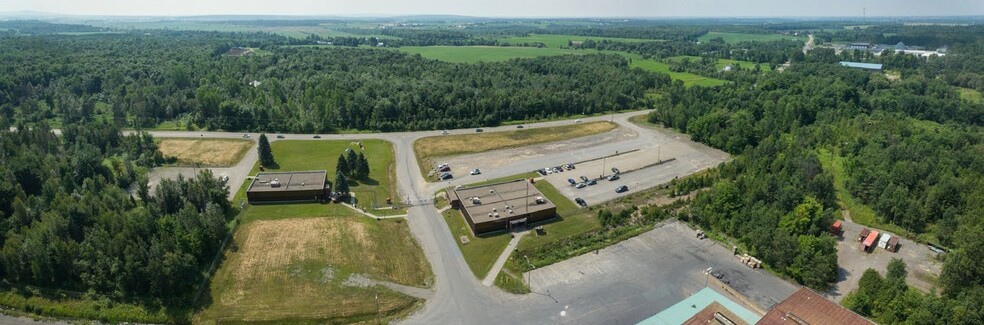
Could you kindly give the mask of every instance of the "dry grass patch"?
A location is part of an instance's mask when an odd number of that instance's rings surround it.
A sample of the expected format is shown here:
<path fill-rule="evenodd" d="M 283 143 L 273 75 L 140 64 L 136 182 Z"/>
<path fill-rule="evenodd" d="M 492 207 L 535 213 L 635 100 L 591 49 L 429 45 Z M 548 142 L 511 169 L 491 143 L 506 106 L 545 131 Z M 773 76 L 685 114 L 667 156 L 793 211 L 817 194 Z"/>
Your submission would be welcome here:
<path fill-rule="evenodd" d="M 162 139 L 159 144 L 159 150 L 166 157 L 175 157 L 180 164 L 194 165 L 199 164 L 205 166 L 226 167 L 234 165 L 239 162 L 249 149 L 253 147 L 253 141 L 234 139 Z"/>
<path fill-rule="evenodd" d="M 500 149 L 519 147 L 581 137 L 603 133 L 618 128 L 617 124 L 606 121 L 583 123 L 542 128 L 525 129 L 512 131 L 480 133 L 461 135 L 436 136 L 422 138 L 414 142 L 414 149 L 423 174 L 425 175 L 431 166 L 430 162 L 436 158 L 454 155 L 477 153 Z"/>
<path fill-rule="evenodd" d="M 358 286 L 352 280 L 361 277 L 413 286 L 424 286 L 430 279 L 429 268 L 421 250 L 413 240 L 405 223 L 401 221 L 377 221 L 360 217 L 344 216 L 336 217 L 296 218 L 250 221 L 238 230 L 235 239 L 236 249 L 227 252 L 225 261 L 213 278 L 211 286 L 211 303 L 201 315 L 199 321 L 205 323 L 254 322 L 316 323 L 348 323 L 374 320 L 376 316 L 376 294 L 378 293 L 379 311 L 384 318 L 399 318 L 420 304 L 421 300 L 391 291 L 381 286 Z"/>

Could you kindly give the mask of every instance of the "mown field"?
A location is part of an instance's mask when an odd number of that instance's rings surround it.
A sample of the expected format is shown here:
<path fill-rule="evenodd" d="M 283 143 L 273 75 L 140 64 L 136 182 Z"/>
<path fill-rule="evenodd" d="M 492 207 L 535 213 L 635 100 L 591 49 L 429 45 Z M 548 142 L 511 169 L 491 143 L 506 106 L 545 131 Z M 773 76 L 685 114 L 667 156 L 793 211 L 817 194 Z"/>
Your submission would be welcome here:
<path fill-rule="evenodd" d="M 248 140 L 236 139 L 195 139 L 173 138 L 163 138 L 159 140 L 159 149 L 165 157 L 175 157 L 180 165 L 198 165 L 212 167 L 226 167 L 234 165 L 240 161 L 247 151 L 253 148 L 253 142 Z"/>
<path fill-rule="evenodd" d="M 630 66 L 648 71 L 668 74 L 673 79 L 679 80 L 683 81 L 686 86 L 698 86 L 711 87 L 725 84 L 729 82 L 721 79 L 712 78 L 684 72 L 674 72 L 669 70 L 669 65 L 653 60 L 633 59 Z"/>
<path fill-rule="evenodd" d="M 735 43 L 745 41 L 770 41 L 787 39 L 796 40 L 800 40 L 804 42 L 807 40 L 807 36 L 798 36 L 775 34 L 752 34 L 744 33 L 718 32 L 712 31 L 698 38 L 699 41 L 706 42 L 712 39 L 720 37 L 727 43 Z"/>
<path fill-rule="evenodd" d="M 531 58 L 545 56 L 550 56 L 583 53 L 578 51 L 568 49 L 552 48 L 514 47 L 472 46 L 424 46 L 420 47 L 401 47 L 397 49 L 412 54 L 418 54 L 426 58 L 455 63 L 466 63 L 489 62 L 503 61 L 515 58 Z"/>
<path fill-rule="evenodd" d="M 570 41 L 584 41 L 589 40 L 600 41 L 605 40 L 630 43 L 631 42 L 643 42 L 660 41 L 658 40 L 624 38 L 602 37 L 596 37 L 572 35 L 540 34 L 531 34 L 527 36 L 519 37 L 514 36 L 495 38 L 500 42 L 506 42 L 515 45 L 526 43 L 533 43 L 538 42 L 542 43 L 549 48 L 555 48 L 568 47 Z"/>
<path fill-rule="evenodd" d="M 757 63 L 749 61 L 736 60 L 730 59 L 716 59 L 715 67 L 718 69 L 722 69 L 729 65 L 739 65 L 743 68 L 747 69 L 752 68 L 757 65 L 762 71 L 766 71 L 770 70 L 769 64 L 765 63 Z M 685 59 L 689 59 L 692 61 L 697 61 L 701 60 L 701 57 L 695 56 L 676 56 L 674 57 L 670 57 L 669 60 L 679 61 Z"/>
<path fill-rule="evenodd" d="M 512 131 L 436 136 L 421 138 L 414 142 L 414 149 L 422 174 L 426 176 L 433 160 L 440 157 L 483 152 L 500 149 L 511 148 L 575 138 L 603 133 L 618 128 L 617 124 L 605 121 L 579 124 L 574 124 L 551 127 L 524 129 Z"/>
<path fill-rule="evenodd" d="M 207 324 L 253 322 L 280 323 L 350 323 L 374 321 L 378 312 L 385 320 L 400 318 L 420 305 L 421 300 L 386 289 L 372 281 L 385 281 L 409 286 L 426 287 L 433 281 L 431 271 L 422 251 L 413 239 L 405 222 L 400 219 L 378 221 L 357 215 L 337 204 L 253 205 L 243 215 L 244 224 L 236 231 L 233 248 L 227 251 L 222 265 L 211 281 L 209 302 L 199 317 L 199 322 Z"/>
<path fill-rule="evenodd" d="M 387 208 L 386 197 L 394 198 L 396 194 L 396 183 L 393 145 L 387 141 L 379 140 L 332 141 L 326 140 L 282 140 L 271 142 L 271 147 L 278 167 L 266 169 L 270 171 L 289 171 L 326 170 L 329 183 L 335 181 L 338 156 L 348 149 L 359 151 L 359 141 L 365 146 L 363 152 L 369 162 L 370 170 L 368 180 L 349 180 L 349 184 L 359 201 L 359 206 L 370 206 L 373 201 L 376 207 Z M 398 211 L 387 209 L 372 211 L 379 214 L 391 214 Z M 258 163 L 249 174 L 254 176 L 259 170 Z"/>

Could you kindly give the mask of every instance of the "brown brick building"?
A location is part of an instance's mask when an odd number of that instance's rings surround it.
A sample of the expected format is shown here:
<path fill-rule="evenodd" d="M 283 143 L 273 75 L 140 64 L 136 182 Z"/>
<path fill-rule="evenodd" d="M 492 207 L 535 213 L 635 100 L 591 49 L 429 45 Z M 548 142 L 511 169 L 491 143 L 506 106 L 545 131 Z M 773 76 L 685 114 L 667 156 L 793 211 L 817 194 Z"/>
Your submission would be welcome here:
<path fill-rule="evenodd" d="M 460 210 L 471 228 L 474 234 L 479 234 L 504 230 L 508 230 L 514 227 L 544 221 L 556 216 L 556 206 L 551 202 L 534 186 L 524 179 L 486 185 L 448 190 L 447 195 L 451 206 Z"/>
<path fill-rule="evenodd" d="M 327 197 L 330 189 L 326 184 L 326 171 L 320 170 L 318 171 L 278 172 L 264 172 L 258 173 L 251 183 L 246 192 L 248 201 L 252 204 L 261 203 L 296 201 L 320 201 Z"/>

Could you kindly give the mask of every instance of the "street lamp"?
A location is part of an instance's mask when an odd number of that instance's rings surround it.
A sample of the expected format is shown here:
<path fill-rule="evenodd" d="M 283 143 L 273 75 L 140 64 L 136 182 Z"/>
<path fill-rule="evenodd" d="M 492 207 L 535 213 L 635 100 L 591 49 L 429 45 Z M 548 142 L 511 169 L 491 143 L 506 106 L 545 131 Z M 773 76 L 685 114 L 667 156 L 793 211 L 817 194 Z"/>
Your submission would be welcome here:
<path fill-rule="evenodd" d="M 530 262 L 527 255 L 524 255 L 524 257 L 527 262 L 531 267 L 531 269 L 527 274 L 527 285 L 531 292 L 532 292 L 532 287 L 531 282 L 532 276 L 531 271 L 535 270 L 535 266 Z"/>

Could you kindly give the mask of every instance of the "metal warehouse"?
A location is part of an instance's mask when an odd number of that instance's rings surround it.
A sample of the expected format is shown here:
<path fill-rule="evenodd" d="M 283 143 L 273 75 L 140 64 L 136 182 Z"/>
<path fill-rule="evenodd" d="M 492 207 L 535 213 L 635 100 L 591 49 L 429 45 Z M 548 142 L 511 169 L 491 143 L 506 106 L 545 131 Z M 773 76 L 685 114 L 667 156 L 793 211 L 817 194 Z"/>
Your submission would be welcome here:
<path fill-rule="evenodd" d="M 326 170 L 316 171 L 280 172 L 263 172 L 256 175 L 247 190 L 247 199 L 251 203 L 290 201 L 320 201 L 327 197 L 330 188 L 326 184 Z"/>
<path fill-rule="evenodd" d="M 527 180 L 520 179 L 512 181 L 466 188 L 458 188 L 447 192 L 448 199 L 452 207 L 458 208 L 462 213 L 472 229 L 473 233 L 478 234 L 511 229 L 515 227 L 546 220 L 556 216 L 556 205 L 545 198 L 541 192 Z"/>

